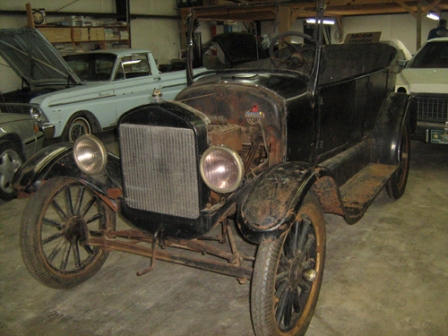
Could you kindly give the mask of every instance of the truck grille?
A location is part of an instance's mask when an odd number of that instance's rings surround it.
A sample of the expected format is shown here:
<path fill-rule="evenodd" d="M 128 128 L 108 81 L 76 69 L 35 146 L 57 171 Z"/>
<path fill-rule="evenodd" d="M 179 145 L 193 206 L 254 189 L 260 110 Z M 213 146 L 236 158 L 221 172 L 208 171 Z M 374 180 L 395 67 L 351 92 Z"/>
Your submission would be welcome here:
<path fill-rule="evenodd" d="M 126 203 L 132 208 L 164 214 L 194 219 L 199 216 L 199 199 L 197 166 L 196 162 L 195 137 L 194 131 L 190 129 L 128 124 L 120 124 L 120 144 L 125 196 Z"/>
<path fill-rule="evenodd" d="M 417 119 L 421 121 L 446 122 L 448 118 L 448 97 L 415 97 L 417 104 Z"/>

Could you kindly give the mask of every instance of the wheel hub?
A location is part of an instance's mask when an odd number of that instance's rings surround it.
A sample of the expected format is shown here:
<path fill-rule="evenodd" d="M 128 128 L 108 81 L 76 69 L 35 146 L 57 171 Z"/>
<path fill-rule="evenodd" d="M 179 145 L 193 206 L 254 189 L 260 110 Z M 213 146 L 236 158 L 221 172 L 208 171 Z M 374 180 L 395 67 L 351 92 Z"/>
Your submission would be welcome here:
<path fill-rule="evenodd" d="M 67 221 L 66 225 L 66 229 L 64 235 L 67 240 L 71 242 L 76 240 L 80 240 L 82 241 L 86 240 L 86 236 L 84 230 L 85 221 L 84 221 L 82 217 L 77 216 L 73 216 Z"/>
<path fill-rule="evenodd" d="M 302 265 L 302 261 L 300 257 L 300 256 L 294 259 L 291 266 L 290 271 L 290 275 L 289 275 L 291 287 L 294 288 L 298 286 L 304 280 L 308 282 L 314 282 L 317 277 L 317 272 L 312 268 L 304 268 Z"/>
<path fill-rule="evenodd" d="M 11 183 L 13 179 L 14 175 L 16 171 L 20 165 L 20 163 L 14 152 L 6 151 L 0 158 L 0 186 L 4 189 L 12 189 Z"/>

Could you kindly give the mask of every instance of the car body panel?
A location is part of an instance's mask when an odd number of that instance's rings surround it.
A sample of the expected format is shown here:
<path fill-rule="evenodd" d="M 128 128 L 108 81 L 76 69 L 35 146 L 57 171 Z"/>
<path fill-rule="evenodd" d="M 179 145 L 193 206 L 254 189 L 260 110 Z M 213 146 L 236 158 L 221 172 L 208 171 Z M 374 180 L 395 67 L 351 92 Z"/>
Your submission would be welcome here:
<path fill-rule="evenodd" d="M 22 28 L 20 29 L 0 29 L 0 54 L 4 59 L 11 66 L 18 76 L 27 82 L 28 86 L 34 86 L 55 84 L 66 85 L 70 80 L 77 84 L 81 84 L 80 80 L 68 66 L 61 56 L 37 29 Z"/>
<path fill-rule="evenodd" d="M 43 143 L 43 136 L 42 132 L 35 132 L 35 121 L 30 116 L 12 113 L 4 113 L 0 112 L 0 140 L 12 139 L 13 134 L 15 139 L 19 138 L 21 142 L 20 145 L 23 150 L 24 159 L 28 158 L 42 147 Z"/>
<path fill-rule="evenodd" d="M 415 112 L 416 127 L 413 135 L 415 139 L 421 140 L 429 143 L 442 144 L 448 144 L 448 83 L 447 79 L 448 73 L 448 38 L 436 38 L 427 41 L 411 60 L 408 65 L 397 77 L 395 90 L 399 92 L 405 92 L 413 95 L 413 108 Z"/>

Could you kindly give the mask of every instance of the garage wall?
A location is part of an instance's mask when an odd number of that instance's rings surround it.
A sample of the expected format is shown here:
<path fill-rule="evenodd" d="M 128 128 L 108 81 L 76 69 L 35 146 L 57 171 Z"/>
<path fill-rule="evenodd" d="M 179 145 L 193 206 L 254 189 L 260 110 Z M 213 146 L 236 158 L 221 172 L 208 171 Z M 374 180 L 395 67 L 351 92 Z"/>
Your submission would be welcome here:
<path fill-rule="evenodd" d="M 165 18 L 133 19 L 131 25 L 131 36 L 133 47 L 152 50 L 159 62 L 164 63 L 173 58 L 177 58 L 181 48 L 180 21 L 176 19 Z M 400 39 L 413 54 L 416 50 L 416 20 L 409 14 L 401 14 L 399 15 L 363 16 L 355 17 L 346 17 L 342 18 L 343 26 L 343 36 L 349 33 L 372 31 L 382 31 L 381 39 Z M 0 0 L 0 10 L 24 10 L 26 3 L 31 2 L 33 8 L 44 8 L 48 11 L 57 11 L 57 10 L 74 12 L 115 13 L 115 0 L 96 0 L 92 1 L 82 0 L 73 3 L 74 0 L 61 0 L 57 1 L 51 0 Z M 179 15 L 176 5 L 176 0 L 130 0 L 130 9 L 132 14 L 175 16 Z M 26 18 L 21 16 L 4 16 L 0 17 L 0 28 L 18 28 L 26 25 Z M 422 44 L 426 41 L 427 33 L 437 25 L 436 21 L 424 18 L 422 22 Z M 273 22 L 263 22 L 262 27 L 262 33 L 272 35 L 276 34 Z M 205 21 L 198 30 L 202 32 L 202 41 L 206 42 L 210 37 L 208 25 Z M 297 20 L 292 26 L 299 31 L 303 30 L 303 20 Z M 333 42 L 337 41 L 335 25 L 331 28 Z M 61 21 L 60 17 L 48 17 L 48 22 Z"/>
<path fill-rule="evenodd" d="M 417 51 L 416 44 L 417 37 L 416 26 L 416 19 L 409 14 L 400 14 L 398 15 L 364 16 L 352 17 L 347 17 L 343 18 L 343 31 L 344 37 L 348 33 L 382 31 L 381 40 L 385 40 L 400 39 L 413 55 Z M 422 45 L 425 43 L 430 29 L 437 27 L 437 21 L 426 18 L 422 18 L 422 32 L 421 39 Z M 447 18 L 443 14 L 441 18 Z"/>
<path fill-rule="evenodd" d="M 342 17 L 343 32 L 342 30 L 342 41 L 345 37 L 349 33 L 372 32 L 381 31 L 381 40 L 389 40 L 396 39 L 401 40 L 413 55 L 417 51 L 416 44 L 417 37 L 416 26 L 416 19 L 409 14 L 400 14 L 396 15 L 376 15 L 368 16 Z M 422 32 L 421 39 L 422 45 L 426 42 L 427 36 L 431 29 L 437 27 L 437 21 L 426 18 L 422 18 Z M 278 33 L 277 28 L 273 22 L 262 22 L 262 34 L 266 34 L 272 36 Z M 303 32 L 303 19 L 297 19 L 292 26 L 292 30 Z M 331 30 L 331 37 L 332 43 L 338 43 L 338 34 L 336 26 L 328 26 Z M 442 18 L 448 19 L 448 14 L 442 13 Z"/>
<path fill-rule="evenodd" d="M 159 61 L 166 62 L 173 58 L 177 58 L 180 47 L 180 21 L 176 19 L 164 18 L 146 18 L 131 21 L 131 36 L 132 46 L 135 48 L 152 50 Z M 21 11 L 25 10 L 26 3 L 31 3 L 33 8 L 44 8 L 48 11 L 58 11 L 59 8 L 63 12 L 116 13 L 115 0 L 79 0 L 77 3 L 72 0 L 61 0 L 57 1 L 51 0 L 0 0 L 0 9 L 5 10 L 16 10 Z M 166 0 L 162 1 L 154 0 L 130 0 L 130 14 L 175 16 L 179 15 L 176 4 L 176 0 Z M 19 28 L 26 25 L 26 16 L 0 16 L 0 28 Z M 59 22 L 64 18 L 47 16 L 47 23 Z"/>

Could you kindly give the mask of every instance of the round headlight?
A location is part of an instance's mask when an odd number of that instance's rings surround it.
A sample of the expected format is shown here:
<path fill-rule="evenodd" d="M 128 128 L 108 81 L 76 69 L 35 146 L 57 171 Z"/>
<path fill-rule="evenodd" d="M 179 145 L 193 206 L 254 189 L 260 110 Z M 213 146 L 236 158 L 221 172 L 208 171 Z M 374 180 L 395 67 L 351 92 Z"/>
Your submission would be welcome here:
<path fill-rule="evenodd" d="M 239 155 L 228 147 L 222 146 L 213 146 L 204 152 L 200 164 L 200 170 L 202 178 L 207 186 L 214 191 L 220 193 L 228 193 L 237 189 L 242 181 L 244 169 L 243 163 Z"/>
<path fill-rule="evenodd" d="M 30 113 L 33 118 L 38 122 L 41 122 L 43 118 L 42 113 L 39 108 L 33 107 L 30 109 Z"/>
<path fill-rule="evenodd" d="M 107 153 L 104 145 L 99 139 L 92 135 L 83 135 L 75 140 L 73 151 L 76 163 L 80 170 L 89 175 L 93 175 L 101 173 L 104 169 L 107 163 Z"/>

